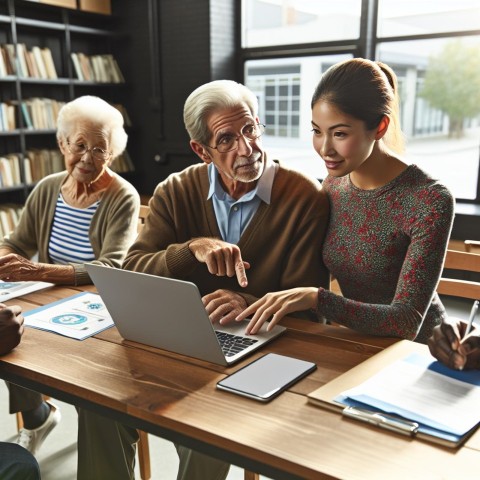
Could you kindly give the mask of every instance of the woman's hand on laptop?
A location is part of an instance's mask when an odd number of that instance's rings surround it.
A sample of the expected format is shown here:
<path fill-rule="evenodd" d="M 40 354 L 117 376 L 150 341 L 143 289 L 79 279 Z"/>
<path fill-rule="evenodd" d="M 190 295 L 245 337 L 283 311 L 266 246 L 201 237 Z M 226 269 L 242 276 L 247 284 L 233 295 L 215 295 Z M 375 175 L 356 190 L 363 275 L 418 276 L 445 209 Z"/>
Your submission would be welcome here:
<path fill-rule="evenodd" d="M 245 288 L 248 284 L 246 270 L 250 268 L 250 263 L 243 261 L 239 247 L 236 245 L 225 242 L 219 239 L 205 237 L 192 240 L 189 245 L 190 250 L 199 262 L 206 264 L 209 272 L 214 275 L 232 277 L 236 275 L 239 285 Z"/>
<path fill-rule="evenodd" d="M 292 313 L 316 308 L 318 293 L 318 289 L 314 287 L 301 287 L 283 291 L 269 293 L 252 304 L 237 316 L 236 320 L 241 321 L 250 316 L 253 316 L 246 329 L 245 334 L 256 334 L 268 319 L 272 318 L 266 330 L 269 331 L 285 316 Z"/>
<path fill-rule="evenodd" d="M 203 303 L 212 323 L 219 323 L 224 325 L 235 320 L 235 319 L 247 306 L 246 300 L 240 295 L 231 291 L 221 289 L 206 295 L 202 299 Z"/>

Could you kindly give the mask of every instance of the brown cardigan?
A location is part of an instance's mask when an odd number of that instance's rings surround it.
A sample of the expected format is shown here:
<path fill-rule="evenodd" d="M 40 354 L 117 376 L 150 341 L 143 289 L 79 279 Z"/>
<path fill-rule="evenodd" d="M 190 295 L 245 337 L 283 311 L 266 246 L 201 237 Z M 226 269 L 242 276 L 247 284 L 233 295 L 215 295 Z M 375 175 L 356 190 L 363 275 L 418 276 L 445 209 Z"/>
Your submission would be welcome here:
<path fill-rule="evenodd" d="M 188 246 L 192 239 L 200 237 L 221 237 L 216 220 L 212 201 L 207 199 L 209 184 L 206 164 L 197 164 L 170 176 L 158 185 L 150 202 L 151 211 L 141 232 L 127 254 L 123 265 L 125 269 L 191 281 L 198 286 L 202 295 L 221 289 L 228 289 L 242 294 L 248 303 L 268 292 L 303 286 L 328 286 L 328 273 L 321 260 L 321 247 L 328 220 L 328 200 L 319 183 L 295 171 L 279 166 L 274 180 L 270 206 L 262 202 L 238 243 L 244 260 L 250 263 L 251 267 L 247 272 L 249 284 L 242 290 L 235 278 L 213 276 L 208 272 L 206 265 L 197 261 Z"/>

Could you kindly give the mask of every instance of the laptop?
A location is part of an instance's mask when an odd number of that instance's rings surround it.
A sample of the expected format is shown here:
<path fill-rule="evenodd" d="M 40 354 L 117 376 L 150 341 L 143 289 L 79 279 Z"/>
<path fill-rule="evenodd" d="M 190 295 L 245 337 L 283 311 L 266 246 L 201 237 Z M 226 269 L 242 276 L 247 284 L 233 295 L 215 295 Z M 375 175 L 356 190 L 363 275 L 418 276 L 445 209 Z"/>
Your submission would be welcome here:
<path fill-rule="evenodd" d="M 221 365 L 230 365 L 256 350 L 269 341 L 281 334 L 286 328 L 276 325 L 270 332 L 266 331 L 266 323 L 257 335 L 244 335 L 248 320 L 227 325 L 212 324 L 204 307 L 198 287 L 193 283 L 185 281 L 91 264 L 86 264 L 86 268 L 115 324 L 119 332 L 124 339 L 137 342 Z"/>

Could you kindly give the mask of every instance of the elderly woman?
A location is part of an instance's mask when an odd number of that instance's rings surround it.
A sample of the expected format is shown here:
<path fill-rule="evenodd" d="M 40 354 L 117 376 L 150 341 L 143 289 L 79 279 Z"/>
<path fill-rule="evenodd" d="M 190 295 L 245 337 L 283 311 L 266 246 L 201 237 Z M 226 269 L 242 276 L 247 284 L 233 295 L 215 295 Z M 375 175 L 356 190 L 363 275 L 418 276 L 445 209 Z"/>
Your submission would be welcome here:
<path fill-rule="evenodd" d="M 92 283 L 85 269 L 85 263 L 96 263 L 120 268 L 125 255 L 136 234 L 136 226 L 140 203 L 138 194 L 132 185 L 110 170 L 111 162 L 126 149 L 127 135 L 123 127 L 123 118 L 119 111 L 98 97 L 83 96 L 66 104 L 60 111 L 57 122 L 57 141 L 65 160 L 66 171 L 48 176 L 38 183 L 29 196 L 18 225 L 10 235 L 6 236 L 0 248 L 0 279 L 11 281 L 45 281 L 57 284 L 78 285 Z M 19 433 L 18 442 L 34 454 L 60 419 L 59 409 L 49 401 L 45 402 L 40 394 L 10 384 L 10 413 L 22 412 L 24 427 Z M 38 253 L 38 262 L 29 260 Z"/>

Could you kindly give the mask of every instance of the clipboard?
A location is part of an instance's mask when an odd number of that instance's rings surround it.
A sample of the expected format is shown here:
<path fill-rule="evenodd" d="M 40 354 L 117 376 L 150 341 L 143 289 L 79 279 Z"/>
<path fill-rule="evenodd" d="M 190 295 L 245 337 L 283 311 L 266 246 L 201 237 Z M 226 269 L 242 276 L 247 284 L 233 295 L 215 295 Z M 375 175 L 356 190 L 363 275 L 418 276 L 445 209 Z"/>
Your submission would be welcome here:
<path fill-rule="evenodd" d="M 439 430 L 416 422 L 380 411 L 371 406 L 359 403 L 345 397 L 341 397 L 342 393 L 360 385 L 374 375 L 395 362 L 403 359 L 413 353 L 431 356 L 427 346 L 406 340 L 401 340 L 380 352 L 326 384 L 307 395 L 308 402 L 317 406 L 340 413 L 347 417 L 356 419 L 395 432 L 451 448 L 456 448 L 466 441 L 475 431 L 476 427 L 472 429 L 463 435 L 458 435 Z M 459 373 L 451 369 L 451 375 L 454 379 Z"/>

